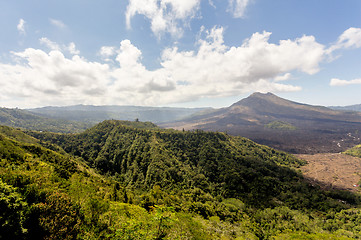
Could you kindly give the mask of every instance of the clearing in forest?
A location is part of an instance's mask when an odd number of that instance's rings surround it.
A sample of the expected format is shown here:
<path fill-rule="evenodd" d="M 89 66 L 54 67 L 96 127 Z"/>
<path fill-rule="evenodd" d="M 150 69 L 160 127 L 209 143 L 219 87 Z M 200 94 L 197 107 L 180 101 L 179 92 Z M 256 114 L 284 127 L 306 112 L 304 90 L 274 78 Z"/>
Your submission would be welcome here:
<path fill-rule="evenodd" d="M 342 189 L 354 191 L 360 191 L 359 183 L 361 174 L 361 158 L 359 158 L 339 153 L 321 153 L 312 155 L 302 154 L 294 155 L 299 158 L 305 160 L 309 163 L 305 166 L 301 167 L 301 170 L 305 177 L 313 182 L 317 182 L 319 184 L 323 187 L 332 188 Z"/>

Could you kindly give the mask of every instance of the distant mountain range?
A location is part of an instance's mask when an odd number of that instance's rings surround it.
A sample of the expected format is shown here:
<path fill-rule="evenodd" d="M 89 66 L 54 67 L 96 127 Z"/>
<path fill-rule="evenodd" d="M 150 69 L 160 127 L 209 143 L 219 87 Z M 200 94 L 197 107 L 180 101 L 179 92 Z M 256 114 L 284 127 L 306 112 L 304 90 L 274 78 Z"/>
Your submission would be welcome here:
<path fill-rule="evenodd" d="M 254 93 L 248 97 L 226 108 L 210 111 L 190 117 L 185 120 L 161 125 L 164 127 L 189 130 L 194 129 L 201 129 L 209 131 L 224 131 L 234 135 L 238 135 L 249 138 L 259 143 L 268 145 L 275 148 L 295 153 L 336 152 L 344 150 L 359 141 L 361 129 L 361 113 L 340 111 L 321 106 L 314 106 L 290 101 L 279 97 L 271 93 Z"/>
<path fill-rule="evenodd" d="M 191 115 L 207 109 L 208 108 L 182 108 L 160 107 L 125 106 L 104 106 L 82 105 L 74 105 L 76 106 L 53 107 L 47 107 L 28 109 L 31 112 L 37 115 L 52 118 L 83 122 L 95 124 L 108 119 L 123 120 L 133 120 L 137 119 L 140 121 L 149 121 L 157 124 L 158 123 L 180 120 Z"/>
<path fill-rule="evenodd" d="M 126 120 L 159 123 L 179 120 L 211 108 L 182 108 L 160 107 L 121 106 L 103 106 L 81 105 L 74 105 L 76 106 L 52 107 L 47 107 L 31 109 L 26 110 L 22 109 L 0 108 L 0 125 L 40 131 L 47 131 L 65 133 L 74 133 L 81 132 L 90 127 L 102 121 L 111 119 L 120 120 Z"/>
<path fill-rule="evenodd" d="M 20 109 L 0 108 L 0 125 L 4 125 L 12 127 L 42 131 L 46 131 L 66 133 L 70 133 L 81 132 L 88 128 L 93 125 L 87 123 L 81 122 L 72 121 L 61 119 L 55 119 L 43 116 L 40 116 L 25 110 Z"/>
<path fill-rule="evenodd" d="M 356 111 L 361 112 L 361 104 L 355 104 L 357 105 L 341 106 L 330 106 L 329 108 L 336 110 L 347 111 Z"/>

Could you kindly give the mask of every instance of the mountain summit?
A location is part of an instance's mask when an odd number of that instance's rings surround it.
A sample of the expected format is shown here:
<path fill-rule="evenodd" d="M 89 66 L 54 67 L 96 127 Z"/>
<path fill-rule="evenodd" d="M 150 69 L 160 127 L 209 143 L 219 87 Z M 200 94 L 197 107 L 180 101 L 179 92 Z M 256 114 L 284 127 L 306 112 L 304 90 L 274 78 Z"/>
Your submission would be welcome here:
<path fill-rule="evenodd" d="M 269 145 L 276 148 L 296 153 L 300 152 L 305 153 L 329 151 L 333 151 L 338 152 L 354 144 L 354 140 L 361 136 L 357 136 L 361 127 L 361 113 L 353 112 L 336 111 L 323 106 L 315 106 L 292 101 L 279 97 L 272 93 L 262 93 L 256 92 L 228 107 L 197 115 L 184 121 L 166 125 L 178 129 L 200 129 L 212 131 L 225 131 L 233 135 L 238 135 L 246 137 L 263 144 Z"/>

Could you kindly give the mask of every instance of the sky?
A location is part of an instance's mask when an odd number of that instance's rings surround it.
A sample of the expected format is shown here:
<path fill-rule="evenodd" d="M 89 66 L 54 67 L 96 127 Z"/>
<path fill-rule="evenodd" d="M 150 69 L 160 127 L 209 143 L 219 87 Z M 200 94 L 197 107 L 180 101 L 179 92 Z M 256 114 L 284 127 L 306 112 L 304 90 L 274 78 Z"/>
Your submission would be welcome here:
<path fill-rule="evenodd" d="M 269 92 L 294 101 L 315 105 L 333 106 L 361 104 L 361 0 L 355 0 L 196 0 L 107 0 L 103 1 L 87 0 L 16 0 L 10 1 L 0 0 L 0 106 L 26 108 L 83 104 L 191 107 L 226 107 L 255 92 Z"/>

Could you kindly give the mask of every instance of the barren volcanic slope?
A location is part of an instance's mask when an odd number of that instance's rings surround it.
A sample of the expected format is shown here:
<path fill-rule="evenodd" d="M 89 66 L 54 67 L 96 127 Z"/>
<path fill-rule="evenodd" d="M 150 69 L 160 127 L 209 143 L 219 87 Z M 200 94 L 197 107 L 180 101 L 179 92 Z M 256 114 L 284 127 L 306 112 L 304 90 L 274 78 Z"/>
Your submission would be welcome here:
<path fill-rule="evenodd" d="M 260 93 L 255 93 L 250 96 L 228 107 L 197 115 L 184 121 L 171 123 L 161 126 L 171 128 L 191 130 L 192 129 L 200 129 L 210 131 L 224 131 L 230 134 L 244 136 L 262 144 L 268 145 L 274 148 L 294 153 L 340 152 L 359 143 L 361 130 L 361 113 L 355 112 L 348 112 L 333 110 L 325 107 L 308 105 L 290 101 L 279 97 L 271 93 L 264 94 Z"/>

